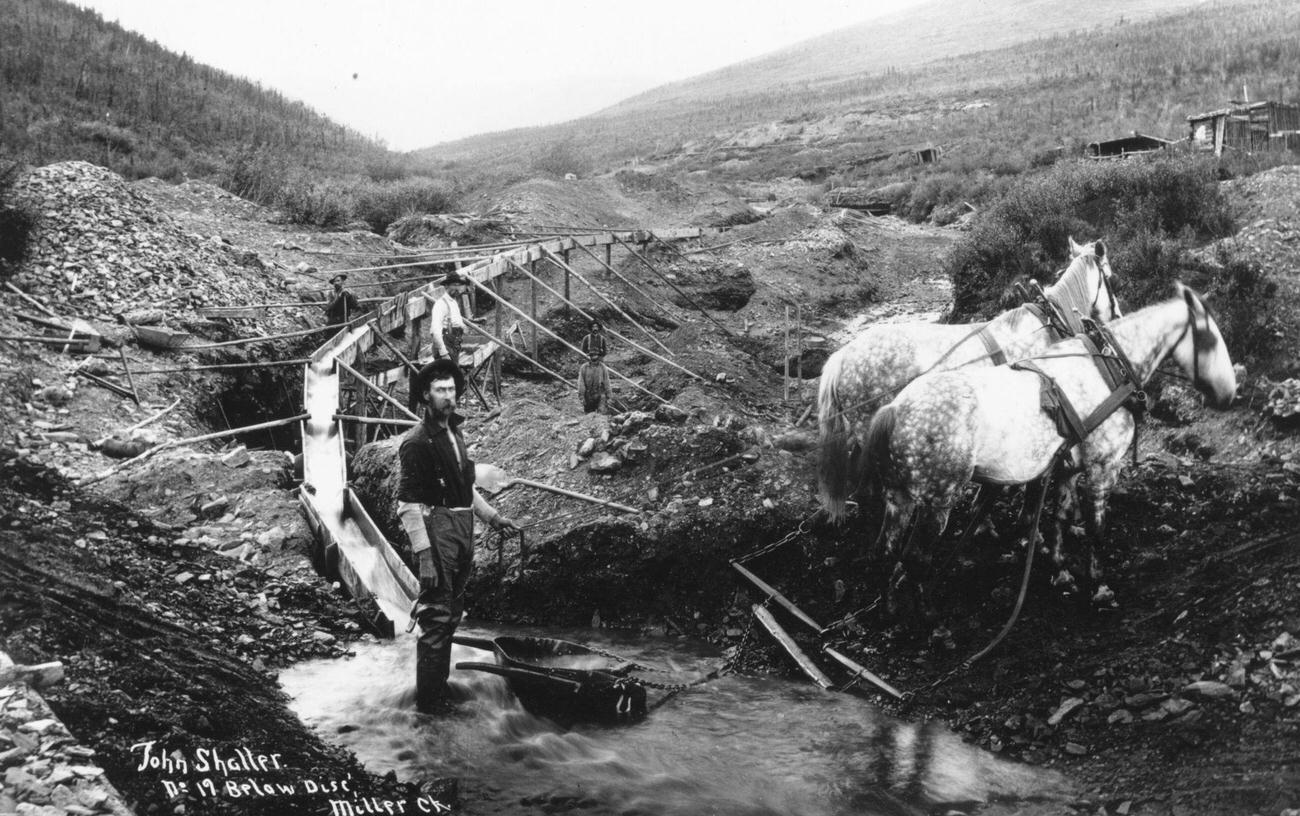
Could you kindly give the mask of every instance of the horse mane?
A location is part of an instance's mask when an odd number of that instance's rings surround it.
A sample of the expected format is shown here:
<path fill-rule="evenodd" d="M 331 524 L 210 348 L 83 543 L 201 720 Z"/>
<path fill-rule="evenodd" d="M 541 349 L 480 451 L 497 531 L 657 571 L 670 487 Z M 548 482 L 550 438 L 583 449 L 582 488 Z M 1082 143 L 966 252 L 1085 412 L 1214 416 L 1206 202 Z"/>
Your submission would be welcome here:
<path fill-rule="evenodd" d="M 1097 266 L 1097 255 L 1081 255 L 1073 260 L 1053 285 L 1043 291 L 1067 312 L 1077 310 L 1087 318 L 1092 312 L 1092 302 L 1096 297 L 1096 292 L 1088 291 L 1087 265 L 1091 264 L 1097 271 L 1097 280 L 1100 286 L 1104 285 L 1100 266 Z"/>
<path fill-rule="evenodd" d="M 1105 285 L 1103 273 L 1097 263 L 1096 256 L 1091 253 L 1077 256 L 1060 275 L 1055 283 L 1043 291 L 1059 307 L 1069 321 L 1073 324 L 1079 316 L 1090 317 L 1096 294 L 1087 288 L 1086 264 L 1091 264 L 1096 270 L 1099 286 Z"/>

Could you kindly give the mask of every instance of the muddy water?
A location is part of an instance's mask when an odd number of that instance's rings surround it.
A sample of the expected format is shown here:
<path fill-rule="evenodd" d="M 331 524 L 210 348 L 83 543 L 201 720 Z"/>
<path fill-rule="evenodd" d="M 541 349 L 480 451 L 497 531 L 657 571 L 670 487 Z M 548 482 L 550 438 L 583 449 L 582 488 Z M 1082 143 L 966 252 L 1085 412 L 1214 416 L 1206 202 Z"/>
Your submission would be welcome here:
<path fill-rule="evenodd" d="M 906 723 L 883 715 L 861 698 L 791 682 L 730 676 L 705 683 L 671 697 L 639 724 L 619 727 L 578 727 L 567 732 L 522 710 L 500 677 L 469 671 L 454 671 L 451 681 L 465 700 L 455 716 L 423 721 L 413 713 L 414 642 L 401 636 L 394 642 L 360 644 L 353 659 L 300 664 L 280 677 L 300 716 L 327 739 L 352 750 L 370 771 L 410 780 L 453 776 L 461 779 L 462 814 L 540 813 L 574 810 L 586 814 L 864 814 L 944 812 L 949 805 L 1053 800 L 1068 795 L 1068 782 L 1051 772 L 1006 762 L 968 745 L 941 725 Z M 599 646 L 629 658 L 669 669 L 684 680 L 703 675 L 720 663 L 718 657 L 679 641 L 611 641 L 596 632 L 550 634 Z M 458 646 L 452 661 L 491 661 L 490 653 Z M 499 633 L 465 630 L 486 638 Z M 651 690 L 650 705 L 663 693 Z"/>

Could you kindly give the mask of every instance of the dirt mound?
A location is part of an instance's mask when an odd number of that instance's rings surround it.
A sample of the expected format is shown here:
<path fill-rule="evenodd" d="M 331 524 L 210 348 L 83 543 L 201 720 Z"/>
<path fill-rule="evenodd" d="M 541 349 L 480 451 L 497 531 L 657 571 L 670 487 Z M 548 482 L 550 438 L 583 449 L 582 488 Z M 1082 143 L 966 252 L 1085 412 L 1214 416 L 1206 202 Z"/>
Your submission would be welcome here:
<path fill-rule="evenodd" d="M 481 217 L 470 214 L 414 214 L 399 219 L 389 226 L 386 235 L 388 239 L 403 246 L 423 248 L 498 242 L 510 237 L 512 231 L 505 218 Z"/>
<path fill-rule="evenodd" d="M 208 239 L 186 231 L 147 197 L 109 170 L 76 160 L 35 169 L 19 180 L 14 194 L 39 213 L 38 233 L 25 264 L 13 278 L 16 284 L 35 293 L 62 311 L 108 319 L 121 312 L 148 306 L 165 306 L 174 313 L 204 307 L 273 301 L 276 288 L 258 274 L 260 265 L 225 241 Z"/>
<path fill-rule="evenodd" d="M 693 264 L 688 274 L 675 281 L 687 295 L 674 294 L 673 300 L 679 307 L 690 309 L 697 303 L 707 309 L 728 312 L 735 312 L 745 307 L 756 291 L 753 275 L 739 262 L 703 262 Z"/>

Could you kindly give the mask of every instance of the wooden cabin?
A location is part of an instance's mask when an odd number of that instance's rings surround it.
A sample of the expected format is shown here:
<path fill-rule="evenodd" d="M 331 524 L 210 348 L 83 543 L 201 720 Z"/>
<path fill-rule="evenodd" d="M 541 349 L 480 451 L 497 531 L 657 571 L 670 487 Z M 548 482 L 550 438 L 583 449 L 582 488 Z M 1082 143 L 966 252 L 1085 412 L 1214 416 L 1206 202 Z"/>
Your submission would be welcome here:
<path fill-rule="evenodd" d="M 1300 151 L 1300 105 L 1267 100 L 1256 102 L 1233 102 L 1226 108 L 1188 116 L 1190 141 L 1193 147 L 1221 155 L 1225 149 L 1238 150 L 1251 153 L 1278 150 Z"/>
<path fill-rule="evenodd" d="M 1086 150 L 1086 157 L 1094 159 L 1100 159 L 1123 158 L 1134 155 L 1146 154 L 1166 149 L 1173 141 L 1143 134 L 1133 130 L 1132 135 L 1112 139 L 1095 141 L 1088 144 Z"/>

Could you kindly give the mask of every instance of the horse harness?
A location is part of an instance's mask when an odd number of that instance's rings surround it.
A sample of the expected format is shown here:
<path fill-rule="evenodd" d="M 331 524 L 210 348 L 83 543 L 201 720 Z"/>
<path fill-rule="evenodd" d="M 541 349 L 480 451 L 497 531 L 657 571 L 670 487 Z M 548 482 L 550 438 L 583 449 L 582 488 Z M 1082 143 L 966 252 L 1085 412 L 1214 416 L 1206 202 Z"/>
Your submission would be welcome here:
<path fill-rule="evenodd" d="M 1084 345 L 1086 355 L 1090 357 L 1110 390 L 1110 394 L 1085 418 L 1081 416 L 1057 381 L 1031 360 L 1023 360 L 1010 364 L 1013 369 L 1029 371 L 1039 376 L 1041 383 L 1041 407 L 1053 420 L 1059 433 L 1065 440 L 1062 451 L 1078 445 L 1117 410 L 1122 407 L 1127 408 L 1134 417 L 1135 424 L 1132 445 L 1132 454 L 1136 464 L 1138 436 L 1142 418 L 1145 414 L 1147 399 L 1134 365 L 1116 341 L 1108 327 L 1090 322 L 1086 332 L 1076 336 Z"/>
<path fill-rule="evenodd" d="M 1026 302 L 1020 307 L 1030 313 L 1052 336 L 1053 343 L 1081 334 L 1086 330 L 1083 320 L 1077 313 L 1067 310 L 1047 295 L 1036 281 L 1031 281 L 1032 290 L 1021 286 Z M 995 367 L 1007 363 L 1007 356 L 989 330 L 987 324 L 975 333 L 984 345 L 987 352 L 987 357 Z"/>

